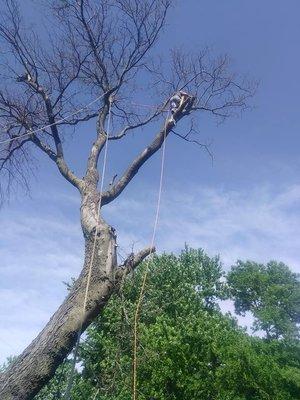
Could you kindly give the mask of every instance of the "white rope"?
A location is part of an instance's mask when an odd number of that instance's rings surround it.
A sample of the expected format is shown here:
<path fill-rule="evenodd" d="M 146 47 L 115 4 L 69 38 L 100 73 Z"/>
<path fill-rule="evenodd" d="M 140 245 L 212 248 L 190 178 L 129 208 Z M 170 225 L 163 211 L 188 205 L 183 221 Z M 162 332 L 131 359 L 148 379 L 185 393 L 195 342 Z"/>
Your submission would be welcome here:
<path fill-rule="evenodd" d="M 104 179 L 106 170 L 107 160 L 108 147 L 110 127 L 111 117 L 111 100 L 109 106 L 109 111 L 107 125 L 106 134 L 106 138 L 104 150 L 103 166 L 102 171 L 100 185 L 100 196 L 98 205 L 97 216 L 97 220 L 95 233 L 92 252 L 88 273 L 84 299 L 80 324 L 77 334 L 77 338 L 72 363 L 71 370 L 66 390 L 64 397 L 65 400 L 69 400 L 74 379 L 74 375 L 76 363 L 79 347 L 82 330 L 83 321 L 87 303 L 88 295 L 90 284 L 92 272 L 92 268 L 95 254 L 99 223 L 102 198 L 102 194 L 104 185 Z"/>
<path fill-rule="evenodd" d="M 53 123 L 49 124 L 37 129 L 23 134 L 16 137 L 0 141 L 0 145 L 2 144 L 9 143 L 15 140 L 17 140 L 23 137 L 29 136 L 53 126 L 65 121 L 72 116 L 78 114 L 82 111 L 89 107 L 91 105 L 99 100 L 107 94 L 105 93 L 102 94 L 89 103 L 87 104 L 83 107 L 69 114 L 61 119 L 56 121 Z"/>
<path fill-rule="evenodd" d="M 107 126 L 107 134 L 104 152 L 103 167 L 100 186 L 100 196 L 98 208 L 96 229 L 90 265 L 89 267 L 83 307 L 83 314 L 81 320 L 81 325 L 78 333 L 71 370 L 66 391 L 64 397 L 65 400 L 69 400 L 74 379 L 74 375 L 80 340 L 80 334 L 81 336 L 83 318 L 86 307 L 91 276 L 93 262 L 96 246 L 96 240 L 98 232 L 98 226 L 104 182 L 104 177 L 107 163 L 108 141 L 110 129 L 111 115 L 109 108 L 109 114 Z M 162 148 L 162 153 L 160 177 L 155 219 L 151 241 L 151 248 L 153 248 L 155 240 L 159 219 L 160 208 L 162 192 L 162 188 L 164 172 L 166 139 L 166 126 L 165 124 L 164 136 Z M 143 297 L 148 272 L 150 263 L 152 261 L 154 253 L 151 253 L 146 264 L 146 271 L 144 277 L 136 312 L 135 321 L 135 329 L 134 352 L 134 393 L 136 393 L 137 357 L 137 327 L 140 308 Z M 134 399 L 137 399 L 136 394 L 134 394 Z M 169 119 L 169 114 L 167 119 Z"/>
<path fill-rule="evenodd" d="M 154 253 L 152 252 L 149 257 L 147 261 L 138 300 L 134 317 L 134 332 L 133 355 L 133 400 L 137 400 L 138 395 L 137 384 L 137 369 L 138 363 L 137 359 L 138 343 L 138 325 L 140 312 L 143 299 L 145 291 L 147 278 L 149 270 L 149 266 L 153 259 Z M 161 168 L 160 173 L 160 177 L 158 194 L 156 210 L 155 220 L 154 224 L 153 229 L 150 248 L 152 249 L 154 246 L 155 240 L 159 219 L 162 191 L 163 179 L 164 175 L 165 163 L 166 136 L 166 125 L 165 123 L 164 135 L 162 147 Z M 170 113 L 169 111 L 166 121 L 170 120 L 169 119 Z"/>

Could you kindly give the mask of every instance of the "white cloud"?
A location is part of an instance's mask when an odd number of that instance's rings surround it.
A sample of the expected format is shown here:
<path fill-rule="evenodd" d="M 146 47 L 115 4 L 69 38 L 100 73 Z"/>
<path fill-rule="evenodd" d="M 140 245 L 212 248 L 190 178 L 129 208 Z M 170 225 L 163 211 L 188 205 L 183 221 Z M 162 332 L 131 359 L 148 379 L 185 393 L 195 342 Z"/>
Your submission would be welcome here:
<path fill-rule="evenodd" d="M 191 196 L 187 195 L 178 201 L 183 205 L 172 208 L 172 200 L 168 197 L 164 208 L 161 229 L 162 246 L 168 249 L 182 247 L 183 242 L 187 241 L 190 245 L 202 247 L 211 253 L 219 253 L 226 264 L 230 264 L 239 258 L 246 258 L 261 261 L 266 261 L 270 259 L 279 259 L 289 264 L 291 268 L 299 270 L 299 261 L 300 251 L 298 246 L 300 233 L 300 213 L 293 207 L 295 202 L 300 200 L 300 186 L 289 188 L 277 194 L 265 188 L 249 192 L 227 192 L 208 189 L 200 189 Z M 164 240 L 168 231 L 172 234 L 168 236 L 168 240 Z"/>
<path fill-rule="evenodd" d="M 69 218 L 60 214 L 52 215 L 47 208 L 39 211 L 37 207 L 29 214 L 25 207 L 18 210 L 2 212 L 1 216 L 0 249 L 1 253 L 0 276 L 0 318 L 2 322 L 0 330 L 0 362 L 4 362 L 7 356 L 17 354 L 25 348 L 39 332 L 66 295 L 66 287 L 62 281 L 69 281 L 72 276 L 78 275 L 82 262 L 83 249 L 79 222 L 75 223 Z"/>
<path fill-rule="evenodd" d="M 185 242 L 194 247 L 202 247 L 211 254 L 220 254 L 225 265 L 229 266 L 238 259 L 250 259 L 264 262 L 274 259 L 286 262 L 292 269 L 300 271 L 300 251 L 299 247 L 300 227 L 300 185 L 295 185 L 280 191 L 267 187 L 246 191 L 228 191 L 209 188 L 195 188 L 185 189 L 185 192 L 169 191 L 163 195 L 160 219 L 157 236 L 157 243 L 159 251 L 180 251 L 183 247 Z M 144 193 L 135 198 L 132 202 L 128 199 L 120 200 L 115 204 L 112 211 L 108 209 L 107 215 L 120 232 L 121 243 L 125 243 L 129 251 L 130 238 L 144 244 L 148 244 L 151 236 L 155 209 L 155 199 L 149 200 L 148 194 Z"/>
<path fill-rule="evenodd" d="M 161 212 L 156 242 L 159 251 L 176 252 L 182 249 L 185 242 L 194 247 L 203 247 L 211 256 L 219 253 L 226 267 L 230 266 L 237 259 L 251 259 L 263 262 L 273 259 L 284 261 L 293 269 L 300 271 L 300 249 L 299 245 L 300 229 L 300 184 L 280 190 L 266 187 L 250 191 L 228 191 L 209 188 L 186 188 L 184 193 L 170 190 L 163 194 Z M 51 212 L 45 208 L 35 208 L 29 212 L 22 209 L 4 213 L 0 216 L 2 229 L 0 233 L 1 253 L 0 273 L 1 277 L 0 308 L 0 317 L 3 325 L 0 331 L 0 363 L 9 355 L 19 353 L 36 335 L 51 316 L 66 294 L 66 289 L 61 281 L 69 281 L 71 277 L 77 276 L 82 264 L 83 244 L 79 222 L 68 212 Z M 155 194 L 145 191 L 135 193 L 133 197 L 122 197 L 105 209 L 105 216 L 117 229 L 121 255 L 131 251 L 132 244 L 137 249 L 149 244 L 151 238 L 155 213 L 156 199 Z M 72 196 L 56 197 L 54 208 L 77 208 L 78 199 Z"/>

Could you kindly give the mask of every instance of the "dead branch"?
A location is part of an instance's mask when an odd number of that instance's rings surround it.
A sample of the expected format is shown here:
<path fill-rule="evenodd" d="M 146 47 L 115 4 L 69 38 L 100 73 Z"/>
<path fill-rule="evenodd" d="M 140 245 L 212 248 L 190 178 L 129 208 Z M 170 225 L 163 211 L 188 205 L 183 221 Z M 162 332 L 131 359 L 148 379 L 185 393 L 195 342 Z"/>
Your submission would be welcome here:
<path fill-rule="evenodd" d="M 106 304 L 119 282 L 148 255 L 155 250 L 149 248 L 129 257 L 118 269 L 115 232 L 98 213 L 100 198 L 103 205 L 110 203 L 122 193 L 143 166 L 161 147 L 168 135 L 172 133 L 187 142 L 195 143 L 209 151 L 208 147 L 192 137 L 193 124 L 187 134 L 182 132 L 181 121 L 189 121 L 191 116 L 201 118 L 205 115 L 214 117 L 221 121 L 246 109 L 257 84 L 229 72 L 229 61 L 227 57 L 212 58 L 207 48 L 198 54 L 190 54 L 180 50 L 172 50 L 169 63 L 165 56 L 158 62 L 151 55 L 165 24 L 167 13 L 171 5 L 171 0 L 85 0 L 61 2 L 48 0 L 48 8 L 43 11 L 48 21 L 48 36 L 33 31 L 22 17 L 16 0 L 1 0 L 3 7 L 0 18 L 0 41 L 3 51 L 0 65 L 0 171 L 2 175 L 1 188 L 11 188 L 13 179 L 27 185 L 36 151 L 46 155 L 57 167 L 61 175 L 79 190 L 81 198 L 80 216 L 85 245 L 85 258 L 82 271 L 65 300 L 38 336 L 0 378 L 0 397 L 6 399 L 30 400 L 51 379 L 57 367 L 72 349 L 79 330 L 86 328 Z M 146 129 L 156 132 L 159 119 L 162 126 L 146 147 L 130 164 L 118 180 L 113 179 L 105 193 L 99 193 L 98 184 L 99 178 L 98 161 L 107 139 L 115 143 L 130 133 Z M 64 144 L 68 130 L 74 128 L 81 135 L 83 124 L 95 119 L 94 138 L 87 157 L 87 166 L 83 178 L 79 179 L 67 162 Z M 162 117 L 172 95 L 182 88 L 190 95 L 172 114 L 172 118 Z M 140 99 L 144 99 L 146 93 L 157 106 L 153 109 L 137 108 Z M 90 279 L 86 309 L 82 311 L 89 273 Z M 111 132 L 107 132 L 108 117 L 111 123 Z"/>

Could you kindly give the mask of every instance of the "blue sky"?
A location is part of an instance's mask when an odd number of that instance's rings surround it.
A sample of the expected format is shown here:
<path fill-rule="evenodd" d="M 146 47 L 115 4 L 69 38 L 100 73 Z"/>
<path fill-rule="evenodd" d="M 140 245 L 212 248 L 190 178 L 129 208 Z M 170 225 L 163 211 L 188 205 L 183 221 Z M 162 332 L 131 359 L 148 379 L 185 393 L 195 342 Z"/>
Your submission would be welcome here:
<path fill-rule="evenodd" d="M 177 252 L 183 248 L 185 242 L 194 247 L 202 247 L 211 255 L 220 254 L 226 269 L 239 258 L 264 262 L 273 259 L 285 262 L 295 271 L 300 272 L 300 161 L 299 157 L 300 137 L 299 101 L 300 85 L 298 74 L 300 67 L 299 41 L 300 33 L 299 17 L 300 5 L 296 0 L 287 2 L 254 0 L 250 2 L 235 0 L 191 0 L 180 2 L 170 13 L 166 30 L 161 39 L 159 51 L 165 55 L 172 46 L 183 46 L 194 51 L 209 45 L 215 53 L 228 53 L 232 61 L 232 68 L 261 81 L 258 91 L 252 102 L 253 108 L 240 118 L 231 119 L 219 126 L 214 123 L 200 125 L 200 140 L 212 142 L 211 149 L 214 155 L 213 165 L 206 153 L 171 136 L 167 142 L 165 172 L 160 222 L 157 238 L 158 251 Z M 79 219 L 79 199 L 76 191 L 61 178 L 47 160 L 40 158 L 30 197 L 18 192 L 0 211 L 0 253 L 1 257 L 0 276 L 0 363 L 10 354 L 17 354 L 30 342 L 49 319 L 66 294 L 65 282 L 80 272 L 83 250 Z M 118 230 L 120 256 L 149 243 L 154 218 L 159 176 L 160 155 L 156 155 L 115 203 L 105 209 L 105 216 Z M 68 157 L 76 171 L 86 157 L 87 143 L 93 133 L 91 124 L 66 141 Z M 109 152 L 107 180 L 117 171 L 122 170 L 137 151 L 134 137 L 125 141 L 121 148 L 111 147 Z M 145 102 L 149 101 L 145 93 Z"/>

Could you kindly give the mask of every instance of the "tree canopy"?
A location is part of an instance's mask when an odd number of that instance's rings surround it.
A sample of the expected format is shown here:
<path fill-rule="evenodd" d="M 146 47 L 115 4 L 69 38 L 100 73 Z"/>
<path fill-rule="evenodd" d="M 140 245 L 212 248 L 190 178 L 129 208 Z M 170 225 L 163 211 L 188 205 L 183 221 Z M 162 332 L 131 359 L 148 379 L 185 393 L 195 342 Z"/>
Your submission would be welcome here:
<path fill-rule="evenodd" d="M 155 258 L 151 266 L 141 317 L 139 341 L 139 363 L 138 367 L 139 397 L 144 400 L 202 399 L 207 400 L 297 400 L 300 395 L 300 350 L 298 341 L 277 338 L 267 339 L 248 335 L 245 330 L 239 327 L 235 318 L 229 314 L 223 315 L 220 311 L 219 302 L 228 296 L 228 287 L 224 277 L 225 275 L 218 257 L 209 258 L 202 250 L 185 249 L 179 256 L 165 254 Z M 132 344 L 132 328 L 134 312 L 145 264 L 123 284 L 95 323 L 88 329 L 86 338 L 80 349 L 80 367 L 76 374 L 72 391 L 72 399 L 77 400 L 84 398 L 102 400 L 129 400 L 131 396 Z M 52 400 L 62 398 L 70 365 L 67 359 L 48 386 L 37 396 L 35 400 Z M 284 265 L 272 262 L 269 271 L 270 279 L 276 281 L 278 270 L 275 265 L 281 269 Z M 239 261 L 229 274 L 231 278 L 241 264 Z M 286 276 L 292 276 L 291 271 L 285 265 Z"/>
<path fill-rule="evenodd" d="M 47 0 L 34 10 L 35 23 L 30 25 L 30 19 L 20 0 L 1 0 L 2 10 L 0 17 L 1 74 L 0 87 L 0 175 L 0 193 L 5 197 L 15 183 L 21 183 L 27 188 L 33 165 L 34 155 L 44 156 L 65 180 L 75 188 L 80 200 L 80 221 L 85 245 L 83 267 L 71 291 L 36 338 L 0 378 L 0 396 L 10 399 L 17 395 L 20 400 L 30 400 L 53 375 L 62 361 L 72 350 L 78 338 L 106 305 L 124 275 L 134 267 L 155 250 L 153 245 L 129 256 L 124 265 L 117 262 L 117 232 L 103 216 L 102 208 L 109 205 L 124 192 L 139 172 L 160 149 L 170 134 L 206 148 L 196 137 L 195 119 L 207 116 L 221 121 L 246 109 L 257 85 L 246 77 L 232 72 L 227 55 L 214 56 L 205 48 L 192 53 L 174 48 L 169 50 L 169 57 L 158 57 L 156 47 L 166 24 L 166 18 L 174 2 L 167 0 L 74 0 L 67 1 Z M 105 166 L 99 167 L 100 158 L 106 160 L 108 142 L 122 150 L 125 138 L 134 133 L 140 133 L 146 128 L 150 135 L 143 135 L 141 149 L 136 139 L 133 148 L 133 159 L 127 162 L 122 171 L 118 162 L 112 166 L 114 177 L 110 182 L 105 175 Z M 82 136 L 88 121 L 92 136 L 84 135 L 87 150 L 83 164 L 70 162 L 65 143 L 66 133 L 74 130 Z M 146 93 L 153 102 L 148 108 L 138 107 L 136 103 Z M 180 102 L 170 111 L 170 100 L 180 93 Z"/>
<path fill-rule="evenodd" d="M 292 272 L 285 264 L 272 261 L 265 265 L 248 261 L 246 262 L 238 261 L 237 265 L 233 267 L 228 276 L 228 282 L 234 302 L 236 312 L 241 315 L 250 310 L 255 318 L 253 329 L 255 331 L 261 330 L 265 332 L 268 338 L 277 338 L 286 337 L 299 338 L 300 308 L 300 286 L 299 275 Z"/>

